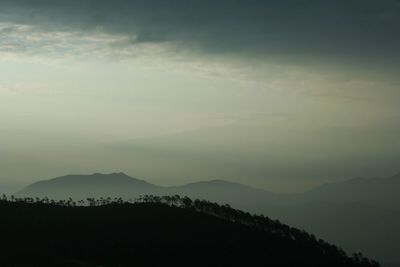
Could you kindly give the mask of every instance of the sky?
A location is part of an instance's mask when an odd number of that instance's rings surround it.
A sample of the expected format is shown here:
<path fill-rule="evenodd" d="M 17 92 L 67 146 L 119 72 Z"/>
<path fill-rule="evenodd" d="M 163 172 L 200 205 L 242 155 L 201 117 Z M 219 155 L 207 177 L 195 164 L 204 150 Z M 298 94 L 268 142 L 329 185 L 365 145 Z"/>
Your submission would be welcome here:
<path fill-rule="evenodd" d="M 0 0 L 0 186 L 5 192 L 32 182 L 71 173 L 122 172 L 161 185 L 176 185 L 200 180 L 223 179 L 238 182 L 276 192 L 300 192 L 327 182 L 341 181 L 358 176 L 388 176 L 400 171 L 400 104 L 400 0 L 394 0 L 281 0 L 169 0 L 113 0 Z"/>

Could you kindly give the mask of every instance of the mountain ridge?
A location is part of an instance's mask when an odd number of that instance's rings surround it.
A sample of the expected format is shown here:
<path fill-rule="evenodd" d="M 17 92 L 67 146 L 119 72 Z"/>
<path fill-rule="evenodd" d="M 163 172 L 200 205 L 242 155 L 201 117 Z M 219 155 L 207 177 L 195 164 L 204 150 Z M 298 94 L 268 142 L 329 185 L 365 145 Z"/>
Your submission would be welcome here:
<path fill-rule="evenodd" d="M 123 202 L 119 200 L 106 202 L 88 200 L 88 206 L 82 205 L 68 201 L 55 203 L 47 200 L 27 201 L 0 199 L 0 213 L 9 218 L 1 223 L 9 230 L 2 234 L 0 245 L 0 265 L 5 267 L 22 266 L 58 266 L 62 267 L 129 266 L 275 266 L 288 267 L 292 266 L 363 267 L 380 267 L 379 263 L 368 259 L 359 254 L 349 256 L 343 250 L 308 233 L 262 216 L 254 215 L 206 201 L 193 201 L 187 198 L 171 197 L 150 197 L 134 202 Z"/>
<path fill-rule="evenodd" d="M 134 185 L 145 186 L 157 189 L 162 189 L 168 191 L 181 188 L 190 188 L 200 186 L 218 186 L 223 187 L 228 186 L 232 188 L 237 188 L 251 190 L 256 190 L 261 192 L 273 194 L 265 190 L 256 188 L 239 183 L 220 179 L 204 180 L 205 181 L 194 182 L 176 186 L 162 186 L 147 182 L 147 181 L 130 176 L 122 172 L 112 173 L 106 174 L 100 173 L 96 173 L 84 175 L 78 174 L 71 174 L 39 181 L 31 184 L 16 193 L 17 196 L 22 196 L 28 194 L 34 193 L 30 190 L 42 185 L 56 185 L 60 186 L 66 183 L 69 185 L 86 185 L 86 182 L 93 183 L 102 183 L 106 186 L 110 185 L 109 182 L 113 184 L 123 183 L 127 185 Z"/>
<path fill-rule="evenodd" d="M 387 178 L 355 179 L 345 182 L 331 183 L 304 193 L 292 194 L 281 194 L 273 193 L 241 184 L 218 179 L 190 183 L 179 186 L 158 186 L 122 173 L 101 174 L 95 173 L 90 175 L 89 180 L 93 182 L 103 181 L 108 177 L 107 181 L 124 181 L 118 186 L 111 186 L 106 183 L 101 186 L 94 186 L 60 185 L 59 180 L 50 179 L 53 183 L 42 181 L 36 191 L 20 191 L 17 197 L 45 197 L 67 199 L 71 197 L 85 199 L 89 197 L 122 197 L 126 199 L 138 197 L 145 194 L 158 195 L 179 195 L 199 199 L 204 199 L 222 204 L 228 204 L 235 208 L 259 214 L 264 214 L 272 218 L 278 219 L 297 227 L 312 232 L 349 250 L 359 249 L 367 255 L 374 257 L 382 261 L 400 262 L 400 246 L 397 241 L 400 237 L 400 231 L 395 227 L 386 228 L 382 225 L 400 225 L 400 201 L 395 201 L 399 198 L 400 182 L 398 174 Z M 371 247 L 370 240 L 375 240 L 375 245 Z M 74 176 L 61 176 L 68 180 Z M 96 175 L 101 179 L 95 179 Z"/>
<path fill-rule="evenodd" d="M 129 195 L 134 193 L 137 194 L 140 192 L 147 193 L 151 191 L 156 191 L 160 187 L 139 179 L 131 177 L 122 172 L 106 174 L 96 173 L 88 175 L 66 175 L 46 180 L 39 181 L 28 186 L 16 193 L 16 196 L 24 196 L 47 197 L 57 199 L 77 198 L 84 199 L 87 197 L 103 197 L 114 196 L 129 197 Z"/>
<path fill-rule="evenodd" d="M 400 210 L 400 196 L 398 192 L 400 188 L 400 173 L 387 177 L 382 177 L 368 178 L 360 177 L 340 182 L 325 184 L 309 191 L 305 194 L 310 200 L 317 199 L 323 199 L 327 201 L 340 202 L 360 202 L 383 208 L 387 208 L 396 210 Z"/>

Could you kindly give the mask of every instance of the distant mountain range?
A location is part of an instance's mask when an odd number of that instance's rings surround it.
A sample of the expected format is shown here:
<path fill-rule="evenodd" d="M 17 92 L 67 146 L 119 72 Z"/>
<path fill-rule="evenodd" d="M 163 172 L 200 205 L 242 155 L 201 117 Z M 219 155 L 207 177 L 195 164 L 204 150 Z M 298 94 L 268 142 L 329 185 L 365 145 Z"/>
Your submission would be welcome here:
<path fill-rule="evenodd" d="M 257 211 L 261 203 L 263 208 L 267 204 L 275 205 L 287 201 L 287 196 L 272 193 L 237 183 L 220 180 L 203 181 L 180 186 L 176 186 L 166 187 L 155 185 L 139 179 L 131 177 L 123 173 L 118 173 L 104 174 L 97 173 L 90 175 L 68 175 L 48 180 L 39 181 L 28 186 L 16 194 L 16 196 L 33 197 L 48 197 L 54 199 L 66 199 L 70 198 L 79 199 L 107 197 L 135 198 L 145 194 L 162 195 L 171 195 L 175 194 L 184 195 L 194 198 L 205 199 L 222 203 L 228 203 L 235 207 L 253 211 Z"/>
<path fill-rule="evenodd" d="M 20 197 L 47 197 L 57 199 L 66 199 L 70 197 L 77 199 L 84 199 L 88 197 L 112 197 L 135 198 L 143 194 L 164 195 L 170 195 L 177 194 L 194 198 L 205 199 L 223 204 L 227 203 L 236 208 L 256 213 L 260 213 L 314 233 L 331 242 L 336 243 L 349 251 L 360 251 L 383 262 L 400 262 L 400 230 L 398 226 L 400 222 L 400 174 L 386 178 L 358 178 L 343 182 L 327 184 L 301 194 L 278 194 L 236 183 L 219 180 L 197 182 L 181 186 L 167 187 L 154 185 L 142 180 L 130 177 L 123 173 L 101 174 L 97 173 L 92 175 L 69 175 L 39 182 L 32 184 L 16 194 Z"/>
<path fill-rule="evenodd" d="M 348 203 L 350 202 L 363 203 L 387 209 L 393 209 L 400 210 L 400 196 L 399 192 L 400 186 L 400 173 L 391 177 L 383 178 L 357 178 L 346 181 L 346 182 L 326 184 L 308 192 L 306 194 L 308 198 L 341 203 Z"/>

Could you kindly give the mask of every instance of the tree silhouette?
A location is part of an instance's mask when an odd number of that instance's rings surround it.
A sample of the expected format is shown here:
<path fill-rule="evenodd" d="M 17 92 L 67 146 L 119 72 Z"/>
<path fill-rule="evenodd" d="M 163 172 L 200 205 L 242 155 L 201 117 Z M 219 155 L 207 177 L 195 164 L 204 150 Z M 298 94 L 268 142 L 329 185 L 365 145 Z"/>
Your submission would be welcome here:
<path fill-rule="evenodd" d="M 186 196 L 175 195 L 171 196 L 159 196 L 145 195 L 133 200 L 125 201 L 121 198 L 103 198 L 97 199 L 89 198 L 75 202 L 72 198 L 57 201 L 46 198 L 19 198 L 3 195 L 0 201 L 0 211 L 3 216 L 3 227 L 14 227 L 22 222 L 27 224 L 27 219 L 30 215 L 34 216 L 28 221 L 33 224 L 46 220 L 43 218 L 53 218 L 46 212 L 51 211 L 58 215 L 54 218 L 66 218 L 61 223 L 66 227 L 70 227 L 66 222 L 70 221 L 67 214 L 75 214 L 74 216 L 84 223 L 92 219 L 85 214 L 97 214 L 92 218 L 101 218 L 111 225 L 115 222 L 108 220 L 120 211 L 130 219 L 131 210 L 137 210 L 137 214 L 153 214 L 151 210 L 158 210 L 162 214 L 167 213 L 175 214 L 172 218 L 178 214 L 187 214 L 189 220 L 195 226 L 199 217 L 206 221 L 217 219 L 224 223 L 223 231 L 232 227 L 237 227 L 236 233 L 243 238 L 249 233 L 257 233 L 252 242 L 259 245 L 248 243 L 251 248 L 263 247 L 264 242 L 270 243 L 277 247 L 267 246 L 271 250 L 276 251 L 277 255 L 271 257 L 278 262 L 283 253 L 276 249 L 284 246 L 288 250 L 283 252 L 291 254 L 293 258 L 310 262 L 310 264 L 306 265 L 299 263 L 295 266 L 316 266 L 311 264 L 318 262 L 324 266 L 375 267 L 379 266 L 378 262 L 368 259 L 358 252 L 349 257 L 345 251 L 305 231 L 288 226 L 277 220 L 273 220 L 263 215 L 253 215 L 247 212 L 234 209 L 227 205 L 221 205 L 209 201 L 197 199 L 193 200 Z M 109 230 L 111 235 L 106 238 L 111 238 L 114 246 L 124 250 L 120 252 L 109 247 L 110 251 L 104 253 L 131 255 L 129 247 L 130 241 L 125 241 L 112 237 L 119 232 L 118 227 Z M 267 259 L 259 260 L 263 262 L 268 262 L 272 266 L 293 266 L 289 259 L 285 260 L 283 264 Z M 2 247 L 0 242 L 0 266 L 7 266 L 2 259 L 4 251 L 10 251 Z M 98 251 L 102 246 L 94 244 L 94 248 L 82 248 L 82 251 Z M 197 238 L 211 238 L 219 233 L 209 232 L 206 236 Z M 47 231 L 40 222 L 38 226 L 44 234 Z M 170 221 L 160 221 L 158 227 L 164 228 L 164 224 Z M 179 246 L 171 235 L 172 246 Z M 255 253 L 244 247 L 240 248 L 247 253 Z M 81 227 L 77 223 L 71 230 L 75 231 Z M 14 224 L 5 225 L 9 220 L 13 220 L 15 218 Z M 161 235 L 169 235 L 167 227 Z M 100 222 L 87 224 L 96 229 L 95 225 Z M 132 222 L 145 215 L 135 216 Z M 77 238 L 84 239 L 86 235 L 84 231 L 82 236 Z M 98 240 L 99 244 L 103 244 L 104 240 Z M 230 250 L 236 246 L 245 244 L 235 244 Z M 116 221 L 122 224 L 125 221 Z M 144 223 L 142 227 L 148 227 Z M 96 234 L 92 237 L 96 240 Z M 179 220 L 174 223 L 180 224 Z M 54 237 L 48 236 L 49 240 Z M 227 240 L 234 237 L 229 236 Z M 169 227 L 174 227 L 173 223 Z M 254 241 L 259 239 L 264 241 Z M 90 228 L 86 228 L 91 232 Z"/>

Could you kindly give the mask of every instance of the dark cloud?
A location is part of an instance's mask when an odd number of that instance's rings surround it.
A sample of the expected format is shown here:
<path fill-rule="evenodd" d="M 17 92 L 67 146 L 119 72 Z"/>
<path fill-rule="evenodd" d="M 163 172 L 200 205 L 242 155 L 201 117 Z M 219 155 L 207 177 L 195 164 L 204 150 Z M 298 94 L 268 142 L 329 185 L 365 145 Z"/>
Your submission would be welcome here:
<path fill-rule="evenodd" d="M 117 33 L 137 36 L 136 42 L 174 42 L 183 48 L 211 54 L 224 54 L 241 56 L 278 58 L 291 61 L 309 59 L 335 59 L 353 63 L 364 62 L 396 66 L 400 55 L 400 2 L 395 0 L 340 0 L 334 1 L 312 0 L 284 0 L 280 1 L 264 0 L 201 0 L 196 1 L 180 0 L 116 0 L 112 1 L 104 0 L 2 0 L 0 4 L 3 18 L 24 23 L 35 24 L 51 29 L 70 28 L 80 30 L 90 30 L 101 28 L 110 33 Z"/>

